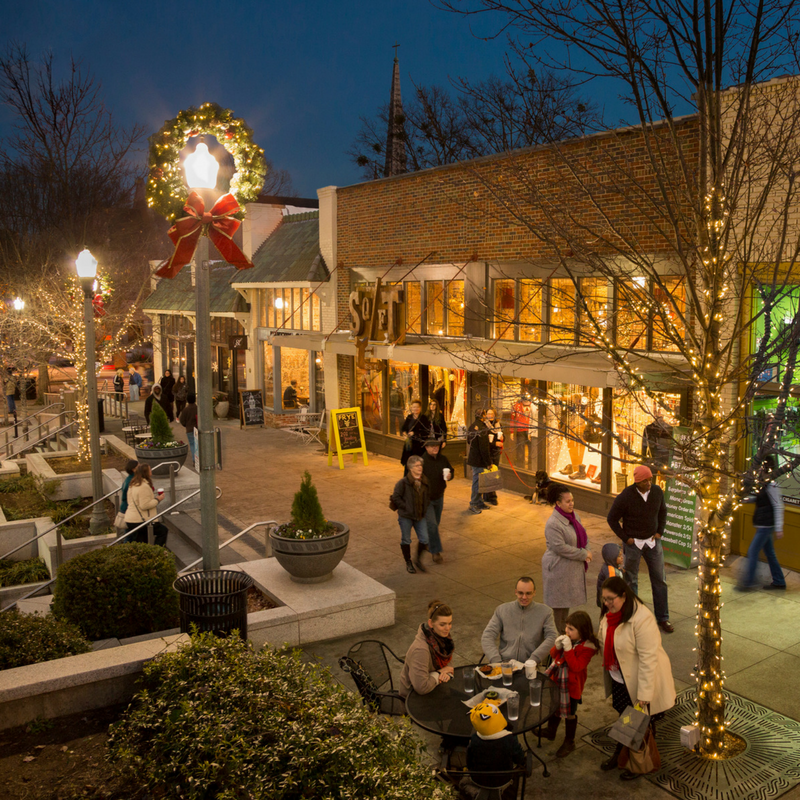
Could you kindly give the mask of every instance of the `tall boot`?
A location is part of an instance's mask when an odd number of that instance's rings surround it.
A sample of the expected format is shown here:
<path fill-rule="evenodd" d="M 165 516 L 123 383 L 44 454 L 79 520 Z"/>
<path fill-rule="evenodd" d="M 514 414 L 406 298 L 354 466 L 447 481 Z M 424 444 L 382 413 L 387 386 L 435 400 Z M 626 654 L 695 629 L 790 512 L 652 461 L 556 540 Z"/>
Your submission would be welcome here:
<path fill-rule="evenodd" d="M 557 715 L 552 717 L 548 721 L 547 728 L 542 731 L 542 738 L 552 741 L 554 740 L 561 721 L 561 717 Z"/>
<path fill-rule="evenodd" d="M 617 743 L 615 750 L 611 757 L 605 761 L 601 763 L 601 770 L 608 771 L 618 768 L 618 759 L 622 752 L 623 746 L 621 743 Z"/>
<path fill-rule="evenodd" d="M 556 757 L 561 758 L 570 754 L 575 748 L 575 737 L 577 726 L 577 717 L 572 716 L 565 719 L 565 737 L 564 741 L 556 754 Z"/>
<path fill-rule="evenodd" d="M 413 574 L 416 573 L 416 569 L 415 569 L 411 559 L 411 549 L 410 545 L 405 544 L 401 544 L 401 550 L 406 564 L 406 568 L 408 572 Z"/>
<path fill-rule="evenodd" d="M 419 543 L 418 547 L 416 560 L 414 561 L 414 565 L 418 571 L 425 573 L 427 571 L 421 561 L 423 553 L 428 550 L 428 544 Z"/>

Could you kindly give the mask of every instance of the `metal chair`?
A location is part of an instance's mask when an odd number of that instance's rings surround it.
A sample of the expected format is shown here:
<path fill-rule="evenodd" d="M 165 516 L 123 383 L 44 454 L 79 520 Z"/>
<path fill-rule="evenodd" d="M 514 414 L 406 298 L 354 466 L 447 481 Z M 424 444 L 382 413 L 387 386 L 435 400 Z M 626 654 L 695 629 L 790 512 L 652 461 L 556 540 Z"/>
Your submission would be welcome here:
<path fill-rule="evenodd" d="M 528 778 L 532 776 L 533 764 L 533 755 L 527 751 L 525 764 L 510 770 L 473 772 L 459 766 L 454 768 L 451 762 L 434 771 L 440 781 L 448 783 L 460 790 L 462 797 L 469 797 L 473 800 L 507 800 L 510 796 L 517 800 L 523 800 Z M 470 785 L 460 788 L 460 784 L 465 778 L 469 778 Z M 491 783 L 500 782 L 500 785 L 489 786 L 482 782 L 489 778 Z M 515 789 L 513 795 L 503 793 L 513 785 Z"/>
<path fill-rule="evenodd" d="M 405 715 L 405 702 L 394 686 L 388 655 L 401 665 L 405 661 L 398 656 L 385 644 L 377 640 L 365 640 L 352 646 L 346 655 L 339 659 L 339 667 L 351 676 L 362 698 L 363 704 L 378 713 L 390 715 Z"/>

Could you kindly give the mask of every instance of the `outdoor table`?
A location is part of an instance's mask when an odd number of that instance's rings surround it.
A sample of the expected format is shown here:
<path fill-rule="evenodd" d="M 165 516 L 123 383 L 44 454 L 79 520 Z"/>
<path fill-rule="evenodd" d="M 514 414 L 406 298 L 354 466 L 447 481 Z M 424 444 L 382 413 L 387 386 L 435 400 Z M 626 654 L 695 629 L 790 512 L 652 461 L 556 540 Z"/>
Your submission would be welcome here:
<path fill-rule="evenodd" d="M 532 749 L 527 739 L 527 733 L 547 722 L 558 710 L 558 686 L 541 672 L 538 677 L 542 682 L 541 706 L 531 707 L 529 700 L 529 686 L 524 669 L 514 673 L 511 687 L 503 687 L 502 679 L 490 680 L 475 672 L 475 694 L 467 695 L 463 687 L 463 667 L 456 667 L 454 678 L 445 683 L 441 683 L 430 693 L 423 695 L 418 694 L 412 689 L 406 700 L 406 710 L 411 719 L 423 729 L 442 736 L 469 739 L 474 731 L 469 718 L 470 709 L 463 703 L 487 688 L 498 687 L 510 689 L 519 693 L 519 719 L 509 722 L 514 734 L 521 734 L 529 751 L 543 764 L 545 778 L 549 775 L 546 764 Z M 499 707 L 507 719 L 507 702 Z M 537 745 L 541 747 L 541 733 Z"/>

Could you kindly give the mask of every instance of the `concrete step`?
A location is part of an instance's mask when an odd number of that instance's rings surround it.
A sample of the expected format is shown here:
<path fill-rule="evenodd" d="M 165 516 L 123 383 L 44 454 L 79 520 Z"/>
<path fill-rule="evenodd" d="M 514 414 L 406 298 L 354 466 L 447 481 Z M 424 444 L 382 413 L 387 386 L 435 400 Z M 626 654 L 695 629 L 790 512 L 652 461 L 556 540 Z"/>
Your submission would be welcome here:
<path fill-rule="evenodd" d="M 182 569 L 202 555 L 201 534 L 201 526 L 187 514 L 180 512 L 162 517 L 164 523 L 170 531 L 167 541 L 167 548 L 175 555 L 178 570 Z"/>

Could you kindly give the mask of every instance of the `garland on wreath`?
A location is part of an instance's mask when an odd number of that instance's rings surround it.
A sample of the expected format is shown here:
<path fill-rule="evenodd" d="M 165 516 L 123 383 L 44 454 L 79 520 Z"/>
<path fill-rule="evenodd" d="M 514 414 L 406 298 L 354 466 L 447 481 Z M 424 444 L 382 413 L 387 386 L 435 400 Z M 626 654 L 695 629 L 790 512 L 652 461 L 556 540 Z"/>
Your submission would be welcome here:
<path fill-rule="evenodd" d="M 166 121 L 160 130 L 149 138 L 149 172 L 147 188 L 148 205 L 170 221 L 179 216 L 186 201 L 187 190 L 183 182 L 180 154 L 189 139 L 204 134 L 213 136 L 233 156 L 236 172 L 231 182 L 230 190 L 241 207 L 257 198 L 267 172 L 267 164 L 262 151 L 252 140 L 253 132 L 242 119 L 235 118 L 230 110 L 213 103 L 206 103 L 198 108 L 192 107 L 180 112 L 174 119 Z"/>

